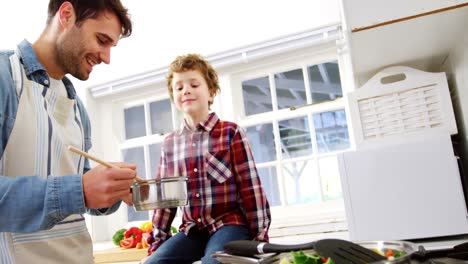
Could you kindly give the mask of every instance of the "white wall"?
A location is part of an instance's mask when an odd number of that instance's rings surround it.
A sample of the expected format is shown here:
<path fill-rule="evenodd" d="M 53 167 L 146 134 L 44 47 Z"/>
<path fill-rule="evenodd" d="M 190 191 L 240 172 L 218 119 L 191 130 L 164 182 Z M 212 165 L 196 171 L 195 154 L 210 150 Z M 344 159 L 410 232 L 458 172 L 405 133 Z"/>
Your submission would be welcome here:
<path fill-rule="evenodd" d="M 466 28 L 464 36 L 460 36 L 460 41 L 456 46 L 456 47 L 450 55 L 447 65 L 444 65 L 447 67 L 446 71 L 448 72 L 451 89 L 453 105 L 455 110 L 459 135 L 462 141 L 463 158 L 464 167 L 468 170 L 468 95 L 468 31 Z"/>
<path fill-rule="evenodd" d="M 250 1 L 246 0 L 228 1 L 206 0 L 195 1 L 185 0 L 157 1 L 149 0 L 122 0 L 123 4 L 128 8 L 133 20 L 134 29 L 131 37 L 120 41 L 117 47 L 112 50 L 111 65 L 97 65 L 88 81 L 84 83 L 74 79 L 75 86 L 85 87 L 168 65 L 176 55 L 191 52 L 207 55 L 285 35 L 306 30 L 339 21 L 339 0 L 318 0 L 274 1 L 262 0 Z M 17 0 L 3 2 L 0 11 L 0 25 L 15 25 L 3 27 L 0 42 L 0 49 L 10 49 L 26 37 L 31 43 L 38 38 L 45 25 L 47 10 L 48 0 Z"/>

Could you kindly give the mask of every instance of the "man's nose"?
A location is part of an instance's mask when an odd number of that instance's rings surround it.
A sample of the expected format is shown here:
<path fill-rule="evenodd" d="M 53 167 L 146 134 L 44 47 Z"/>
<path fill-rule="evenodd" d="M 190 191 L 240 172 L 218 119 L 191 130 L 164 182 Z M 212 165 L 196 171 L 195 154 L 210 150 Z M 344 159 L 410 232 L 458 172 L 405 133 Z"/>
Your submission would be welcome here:
<path fill-rule="evenodd" d="M 101 52 L 100 53 L 100 60 L 106 64 L 110 64 L 110 60 L 111 54 L 110 54 L 111 52 L 109 47 L 108 49 L 106 49 Z"/>

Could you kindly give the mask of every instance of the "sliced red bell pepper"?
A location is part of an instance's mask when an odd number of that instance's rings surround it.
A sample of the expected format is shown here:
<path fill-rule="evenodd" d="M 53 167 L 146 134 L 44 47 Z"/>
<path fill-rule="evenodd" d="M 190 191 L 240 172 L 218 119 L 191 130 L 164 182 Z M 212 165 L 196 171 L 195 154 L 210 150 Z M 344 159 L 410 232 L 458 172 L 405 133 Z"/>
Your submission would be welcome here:
<path fill-rule="evenodd" d="M 136 244 L 134 243 L 136 242 L 134 238 L 132 237 L 128 237 L 130 238 L 126 238 L 120 241 L 120 247 L 127 249 L 129 249 L 135 247 Z"/>
<path fill-rule="evenodd" d="M 142 230 L 137 227 L 132 227 L 126 231 L 124 235 L 125 239 L 126 240 L 130 238 L 133 238 L 131 246 L 132 249 L 134 247 L 138 244 L 136 243 L 140 243 L 142 238 Z"/>

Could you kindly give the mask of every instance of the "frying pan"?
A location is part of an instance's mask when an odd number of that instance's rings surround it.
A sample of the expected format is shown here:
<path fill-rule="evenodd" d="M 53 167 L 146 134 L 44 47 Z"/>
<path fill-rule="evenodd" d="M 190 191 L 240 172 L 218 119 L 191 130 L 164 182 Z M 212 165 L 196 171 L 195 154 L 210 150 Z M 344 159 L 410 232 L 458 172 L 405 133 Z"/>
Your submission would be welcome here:
<path fill-rule="evenodd" d="M 243 240 L 234 241 L 224 244 L 224 248 L 227 253 L 244 256 L 254 256 L 259 254 L 288 252 L 302 250 L 313 249 L 320 255 L 326 257 L 331 257 L 336 263 L 340 263 L 340 259 L 352 260 L 357 263 L 368 263 L 382 260 L 386 260 L 386 258 L 379 254 L 369 249 L 362 246 L 346 240 L 334 239 L 323 239 L 312 242 L 302 244 L 290 245 L 271 244 L 269 243 Z"/>

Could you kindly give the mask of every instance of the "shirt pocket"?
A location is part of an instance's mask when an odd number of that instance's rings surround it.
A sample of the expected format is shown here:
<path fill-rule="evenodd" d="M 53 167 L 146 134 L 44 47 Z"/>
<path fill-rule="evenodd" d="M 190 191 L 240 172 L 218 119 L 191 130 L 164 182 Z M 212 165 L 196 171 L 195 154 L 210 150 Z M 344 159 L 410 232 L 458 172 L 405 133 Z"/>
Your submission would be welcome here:
<path fill-rule="evenodd" d="M 221 150 L 216 152 L 208 152 L 205 157 L 207 175 L 209 179 L 215 180 L 219 183 L 224 183 L 228 179 L 232 177 L 232 172 L 230 168 L 231 166 L 230 153 L 229 148 L 225 150 Z"/>

